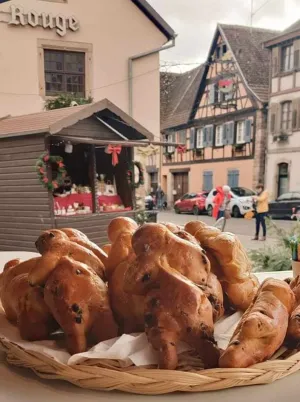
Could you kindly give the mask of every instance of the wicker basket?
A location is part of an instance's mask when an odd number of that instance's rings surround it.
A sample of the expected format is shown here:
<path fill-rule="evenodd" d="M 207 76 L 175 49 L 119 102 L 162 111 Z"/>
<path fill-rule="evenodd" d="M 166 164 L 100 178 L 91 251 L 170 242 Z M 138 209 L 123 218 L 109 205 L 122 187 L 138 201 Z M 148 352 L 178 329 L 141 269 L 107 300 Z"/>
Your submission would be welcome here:
<path fill-rule="evenodd" d="M 51 358 L 36 352 L 26 350 L 0 336 L 0 344 L 7 355 L 7 360 L 10 364 L 31 369 L 41 378 L 55 380 L 64 380 L 82 388 L 105 391 L 117 390 L 129 393 L 151 395 L 165 394 L 179 391 L 184 392 L 196 392 L 213 391 L 235 387 L 264 384 L 268 384 L 294 373 L 300 369 L 300 352 L 294 351 L 286 352 L 278 358 L 261 363 L 246 369 L 219 369 L 184 371 L 169 371 L 154 369 L 129 368 L 123 369 L 110 366 L 109 360 L 105 362 L 105 367 L 87 361 L 84 365 L 69 366 L 58 362 Z"/>

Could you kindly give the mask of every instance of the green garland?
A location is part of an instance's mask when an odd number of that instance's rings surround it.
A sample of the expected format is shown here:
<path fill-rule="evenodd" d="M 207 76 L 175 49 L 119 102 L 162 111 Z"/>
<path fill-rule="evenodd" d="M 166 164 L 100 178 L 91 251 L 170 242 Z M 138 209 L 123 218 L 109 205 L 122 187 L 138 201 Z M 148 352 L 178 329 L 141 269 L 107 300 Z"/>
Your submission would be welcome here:
<path fill-rule="evenodd" d="M 129 164 L 129 168 L 127 172 L 128 183 L 130 184 L 132 188 L 138 188 L 142 185 L 144 185 L 144 171 L 141 163 L 136 161 L 133 161 L 133 162 Z M 135 182 L 134 179 L 134 168 L 137 167 L 139 171 L 139 178 L 138 182 Z"/>
<path fill-rule="evenodd" d="M 36 170 L 40 183 L 46 188 L 50 191 L 52 191 L 62 185 L 67 174 L 64 163 L 63 162 L 63 158 L 59 156 L 51 156 L 46 152 L 41 155 L 38 159 L 36 163 Z M 50 182 L 47 176 L 47 164 L 57 164 L 58 168 L 57 171 L 57 175 L 56 179 Z"/>

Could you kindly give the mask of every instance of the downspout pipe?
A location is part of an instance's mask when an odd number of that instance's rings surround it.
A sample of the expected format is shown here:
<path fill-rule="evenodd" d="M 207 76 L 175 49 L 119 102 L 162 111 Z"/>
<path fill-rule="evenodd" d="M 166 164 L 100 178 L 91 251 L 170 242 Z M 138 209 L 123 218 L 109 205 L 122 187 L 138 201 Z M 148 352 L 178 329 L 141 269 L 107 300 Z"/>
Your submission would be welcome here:
<path fill-rule="evenodd" d="M 171 43 L 168 42 L 168 43 L 162 46 L 149 51 L 138 54 L 133 56 L 128 59 L 128 80 L 129 100 L 129 116 L 133 118 L 133 67 L 133 63 L 134 61 L 151 55 L 160 52 L 174 47 L 175 45 L 175 40 L 177 35 L 172 38 Z"/>

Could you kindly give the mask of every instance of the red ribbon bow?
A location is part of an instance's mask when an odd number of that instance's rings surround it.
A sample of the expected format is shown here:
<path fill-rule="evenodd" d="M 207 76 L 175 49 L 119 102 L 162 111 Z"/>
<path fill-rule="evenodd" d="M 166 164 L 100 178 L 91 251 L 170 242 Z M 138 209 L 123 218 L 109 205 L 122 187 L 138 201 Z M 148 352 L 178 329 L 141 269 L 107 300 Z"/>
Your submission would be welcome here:
<path fill-rule="evenodd" d="M 118 158 L 118 156 L 121 152 L 122 148 L 123 147 L 119 146 L 108 145 L 106 152 L 108 154 L 112 154 L 112 165 L 115 166 L 119 163 Z"/>
<path fill-rule="evenodd" d="M 181 157 L 181 162 L 183 159 L 183 153 L 185 153 L 187 149 L 185 145 L 179 145 L 177 148 L 177 150 Z"/>

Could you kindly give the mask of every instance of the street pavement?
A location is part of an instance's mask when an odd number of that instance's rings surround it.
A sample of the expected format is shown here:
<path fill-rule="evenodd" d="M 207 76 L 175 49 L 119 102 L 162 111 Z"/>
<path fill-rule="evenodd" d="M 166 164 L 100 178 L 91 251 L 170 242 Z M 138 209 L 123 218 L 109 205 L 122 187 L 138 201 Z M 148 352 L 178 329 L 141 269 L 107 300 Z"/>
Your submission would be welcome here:
<path fill-rule="evenodd" d="M 274 233 L 270 233 L 267 237 L 267 241 L 264 242 L 260 241 L 256 241 L 250 240 L 253 238 L 255 231 L 255 220 L 246 220 L 242 218 L 230 218 L 226 224 L 225 231 L 234 233 L 238 236 L 244 246 L 249 250 L 259 249 L 268 246 L 276 246 L 276 236 Z M 201 220 L 210 225 L 214 225 L 215 221 L 214 219 L 206 215 L 195 216 L 191 214 L 181 214 L 177 215 L 172 211 L 164 211 L 158 213 L 158 222 L 171 222 L 175 224 L 182 225 L 186 224 L 188 222 L 196 220 Z M 284 220 L 275 220 L 276 225 L 286 230 L 292 227 L 293 223 L 292 221 Z"/>

